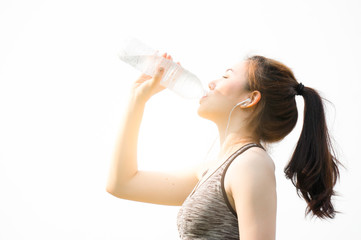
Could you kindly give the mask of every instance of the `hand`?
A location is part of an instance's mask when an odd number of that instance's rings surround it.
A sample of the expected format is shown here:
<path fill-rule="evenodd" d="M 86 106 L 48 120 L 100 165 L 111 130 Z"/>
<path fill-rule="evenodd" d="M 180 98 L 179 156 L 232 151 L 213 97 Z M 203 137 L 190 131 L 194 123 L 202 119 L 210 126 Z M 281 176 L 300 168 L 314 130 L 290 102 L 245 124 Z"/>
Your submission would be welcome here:
<path fill-rule="evenodd" d="M 156 74 L 152 77 L 143 73 L 141 75 L 135 82 L 132 88 L 133 93 L 137 99 L 138 98 L 145 100 L 143 101 L 148 101 L 152 96 L 161 91 L 165 89 L 165 87 L 161 85 L 160 86 L 160 82 L 164 73 L 164 68 L 160 66 L 159 62 L 156 67 Z M 167 55 L 167 53 L 165 53 L 161 56 L 172 61 L 173 60 L 171 56 L 172 55 Z M 180 65 L 179 61 L 176 63 Z"/>

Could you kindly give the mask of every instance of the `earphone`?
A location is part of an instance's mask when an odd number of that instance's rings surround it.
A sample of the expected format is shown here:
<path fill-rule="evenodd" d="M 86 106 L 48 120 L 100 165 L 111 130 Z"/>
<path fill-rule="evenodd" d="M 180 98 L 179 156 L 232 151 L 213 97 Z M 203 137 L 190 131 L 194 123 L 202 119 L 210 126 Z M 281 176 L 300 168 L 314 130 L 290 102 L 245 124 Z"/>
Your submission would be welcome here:
<path fill-rule="evenodd" d="M 248 98 L 247 99 L 243 101 L 236 104 L 235 107 L 240 105 L 245 106 L 252 101 L 250 100 L 252 99 Z"/>
<path fill-rule="evenodd" d="M 230 112 L 228 119 L 227 126 L 225 131 L 225 135 L 224 135 L 226 138 L 228 128 L 229 126 L 229 124 L 231 116 L 232 113 L 235 108 L 240 105 L 243 106 L 247 106 L 247 104 L 249 104 L 252 100 L 249 98 L 247 98 L 247 99 L 238 103 L 234 106 Z"/>

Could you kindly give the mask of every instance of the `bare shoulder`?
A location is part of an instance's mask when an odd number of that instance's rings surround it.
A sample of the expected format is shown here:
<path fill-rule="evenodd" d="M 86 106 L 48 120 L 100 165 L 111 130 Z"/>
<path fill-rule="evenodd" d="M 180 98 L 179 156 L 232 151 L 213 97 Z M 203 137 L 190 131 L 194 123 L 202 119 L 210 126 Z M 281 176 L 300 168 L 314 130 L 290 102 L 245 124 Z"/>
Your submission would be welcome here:
<path fill-rule="evenodd" d="M 232 172 L 241 170 L 245 168 L 249 170 L 252 169 L 256 169 L 259 171 L 274 172 L 275 170 L 275 166 L 274 162 L 267 152 L 261 148 L 257 147 L 254 147 L 247 150 L 238 156 L 233 161 L 228 171 Z"/>
<path fill-rule="evenodd" d="M 261 182 L 268 182 L 268 184 L 275 184 L 275 165 L 272 159 L 266 151 L 262 149 L 257 147 L 253 147 L 238 156 L 234 159 L 227 172 L 226 176 L 226 181 L 228 184 L 239 186 L 243 182 L 245 182 L 241 180 L 248 180 L 253 179 L 261 184 Z"/>
<path fill-rule="evenodd" d="M 275 239 L 277 204 L 276 184 L 275 173 L 275 166 L 270 156 L 263 149 L 259 148 L 253 147 L 243 153 L 233 160 L 226 174 L 225 182 L 226 192 L 231 205 L 237 214 L 240 232 L 243 238 L 252 239 Z"/>

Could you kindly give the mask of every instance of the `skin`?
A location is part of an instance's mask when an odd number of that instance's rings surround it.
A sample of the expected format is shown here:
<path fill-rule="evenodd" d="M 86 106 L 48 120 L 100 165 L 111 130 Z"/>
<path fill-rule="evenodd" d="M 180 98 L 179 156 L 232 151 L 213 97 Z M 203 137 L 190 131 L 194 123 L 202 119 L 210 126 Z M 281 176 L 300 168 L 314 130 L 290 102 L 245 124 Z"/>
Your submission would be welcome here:
<path fill-rule="evenodd" d="M 111 194 L 117 197 L 130 200 L 167 205 L 181 205 L 194 188 L 198 181 L 205 179 L 235 151 L 245 144 L 252 142 L 258 143 L 260 142 L 250 129 L 245 120 L 250 114 L 261 98 L 261 93 L 257 91 L 250 92 L 245 89 L 246 83 L 245 72 L 247 68 L 247 62 L 239 62 L 226 71 L 222 77 L 209 83 L 209 91 L 206 97 L 202 98 L 197 113 L 202 117 L 208 119 L 217 125 L 220 138 L 220 151 L 217 159 L 206 164 L 195 166 L 191 168 L 176 172 L 161 172 L 139 171 L 137 165 L 137 146 L 139 129 L 146 103 L 152 96 L 164 89 L 159 83 L 164 71 L 159 70 L 153 78 L 144 74 L 134 83 L 126 111 L 121 123 L 109 174 L 106 190 Z M 234 160 L 227 171 L 225 178 L 225 188 L 228 200 L 237 213 L 239 226 L 240 239 L 247 240 L 274 240 L 276 228 L 276 210 L 277 200 L 276 193 L 275 166 L 269 155 L 263 149 L 254 147 L 249 149 Z M 236 107 L 232 113 L 230 123 L 226 132 L 229 114 L 234 105 L 250 97 L 250 101 L 247 105 Z M 207 175 L 201 179 L 201 174 L 209 168 Z M 172 60 L 171 56 L 164 53 L 163 57 Z"/>

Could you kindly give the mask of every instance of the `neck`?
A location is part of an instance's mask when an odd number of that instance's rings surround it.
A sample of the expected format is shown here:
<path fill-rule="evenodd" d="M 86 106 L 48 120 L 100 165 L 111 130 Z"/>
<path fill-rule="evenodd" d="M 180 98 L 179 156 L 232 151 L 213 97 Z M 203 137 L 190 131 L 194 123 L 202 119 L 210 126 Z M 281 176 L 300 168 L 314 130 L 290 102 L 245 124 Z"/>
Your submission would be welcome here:
<path fill-rule="evenodd" d="M 239 126 L 231 125 L 229 126 L 227 131 L 225 124 L 219 124 L 218 126 L 217 124 L 220 140 L 220 149 L 218 157 L 219 160 L 223 159 L 233 153 L 241 147 L 246 144 L 251 143 L 260 143 L 259 139 L 258 139 L 249 131 L 247 129 L 244 125 L 240 124 L 237 125 Z"/>

